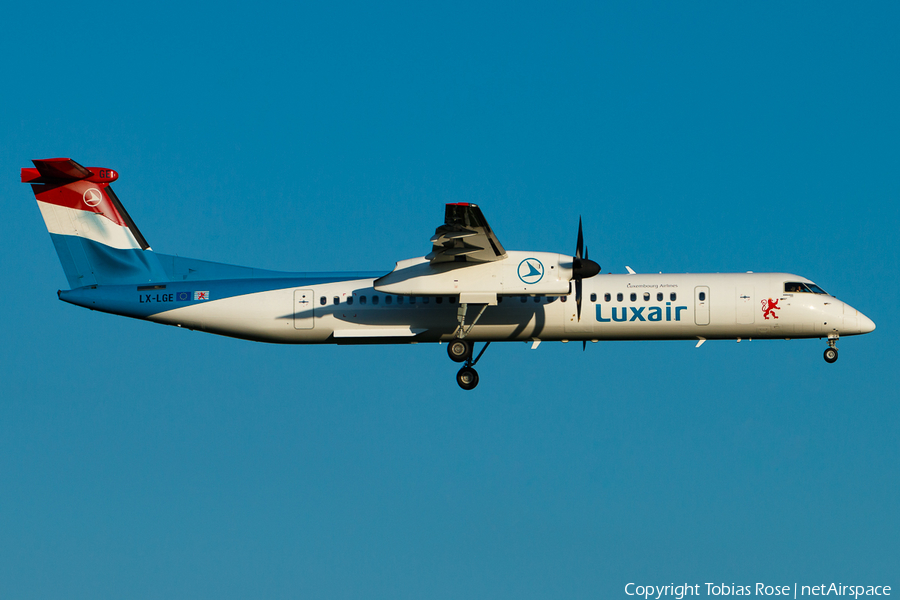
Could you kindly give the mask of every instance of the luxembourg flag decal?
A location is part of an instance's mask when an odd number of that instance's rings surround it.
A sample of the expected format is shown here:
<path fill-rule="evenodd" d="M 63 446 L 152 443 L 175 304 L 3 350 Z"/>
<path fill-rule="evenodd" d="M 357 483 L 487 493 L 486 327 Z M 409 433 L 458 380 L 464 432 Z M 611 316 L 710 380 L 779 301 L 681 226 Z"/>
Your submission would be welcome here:
<path fill-rule="evenodd" d="M 193 297 L 195 301 L 198 300 L 208 300 L 209 298 L 209 291 L 195 291 Z"/>

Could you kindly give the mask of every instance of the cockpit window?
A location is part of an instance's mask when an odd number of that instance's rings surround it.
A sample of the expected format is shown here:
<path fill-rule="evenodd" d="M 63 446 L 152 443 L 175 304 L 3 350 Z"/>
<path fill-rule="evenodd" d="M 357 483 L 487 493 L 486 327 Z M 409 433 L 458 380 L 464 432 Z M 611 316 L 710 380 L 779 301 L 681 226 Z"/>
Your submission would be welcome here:
<path fill-rule="evenodd" d="M 808 293 L 825 294 L 827 293 L 813 283 L 808 284 L 800 282 L 786 282 L 783 290 L 787 293 Z"/>
<path fill-rule="evenodd" d="M 827 295 L 827 292 L 826 292 L 816 285 L 814 284 L 809 284 L 808 286 L 811 290 L 814 293 L 819 294 L 823 294 Z"/>

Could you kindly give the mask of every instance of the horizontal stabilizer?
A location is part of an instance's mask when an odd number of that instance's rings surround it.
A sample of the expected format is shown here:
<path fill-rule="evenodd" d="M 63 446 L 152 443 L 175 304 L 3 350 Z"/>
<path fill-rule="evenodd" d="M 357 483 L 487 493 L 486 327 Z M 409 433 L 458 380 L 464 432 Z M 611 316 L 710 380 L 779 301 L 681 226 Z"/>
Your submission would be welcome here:
<path fill-rule="evenodd" d="M 42 177 L 49 179 L 58 179 L 71 181 L 85 179 L 91 176 L 91 172 L 73 160 L 65 158 L 56 158 L 52 159 L 33 160 L 34 165 Z"/>
<path fill-rule="evenodd" d="M 32 160 L 36 168 L 22 168 L 21 173 L 21 182 L 38 184 L 43 183 L 59 185 L 83 180 L 95 183 L 111 183 L 117 179 L 118 175 L 114 170 L 94 167 L 88 168 L 84 167 L 72 159 L 66 158 Z"/>

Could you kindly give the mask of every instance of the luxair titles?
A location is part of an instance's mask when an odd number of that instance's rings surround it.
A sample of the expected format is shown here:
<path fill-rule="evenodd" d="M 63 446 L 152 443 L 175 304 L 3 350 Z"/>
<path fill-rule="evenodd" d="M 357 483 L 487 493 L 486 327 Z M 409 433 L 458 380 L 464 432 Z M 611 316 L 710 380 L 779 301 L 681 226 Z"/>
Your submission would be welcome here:
<path fill-rule="evenodd" d="M 667 301 L 664 306 L 612 306 L 609 315 L 604 316 L 603 305 L 599 302 L 596 306 L 596 320 L 603 323 L 632 321 L 630 322 L 662 322 L 681 321 L 683 311 L 687 311 L 687 305 L 672 306 L 672 302 Z M 678 284 L 636 284 L 628 283 L 626 288 L 633 289 L 641 288 L 646 289 L 678 288 Z"/>

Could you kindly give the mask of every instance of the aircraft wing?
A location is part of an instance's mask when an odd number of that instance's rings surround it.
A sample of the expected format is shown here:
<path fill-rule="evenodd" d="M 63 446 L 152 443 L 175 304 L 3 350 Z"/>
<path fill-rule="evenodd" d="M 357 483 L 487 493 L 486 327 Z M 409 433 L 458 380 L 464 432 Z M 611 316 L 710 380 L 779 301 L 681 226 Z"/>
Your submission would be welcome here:
<path fill-rule="evenodd" d="M 432 252 L 425 257 L 432 265 L 449 262 L 468 263 L 482 263 L 500 260 L 506 257 L 506 252 L 487 222 L 478 206 L 470 203 L 446 204 L 444 224 L 438 227 L 431 241 L 433 245 Z"/>

